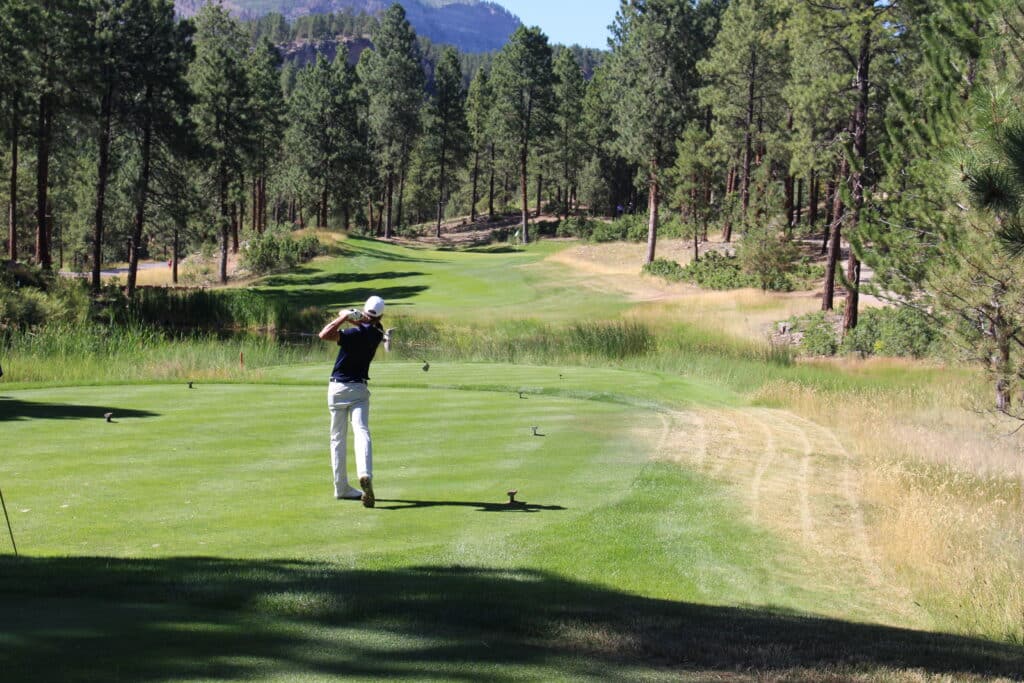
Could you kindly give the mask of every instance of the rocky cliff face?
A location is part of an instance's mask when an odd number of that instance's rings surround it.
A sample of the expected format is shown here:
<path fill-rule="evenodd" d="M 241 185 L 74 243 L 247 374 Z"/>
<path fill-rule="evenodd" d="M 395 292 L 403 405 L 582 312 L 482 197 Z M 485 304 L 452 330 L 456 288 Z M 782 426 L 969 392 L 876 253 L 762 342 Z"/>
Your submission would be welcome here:
<path fill-rule="evenodd" d="M 482 52 L 500 49 L 520 24 L 520 20 L 498 4 L 479 0 L 400 0 L 415 31 L 437 43 L 451 44 L 466 52 Z M 329 14 L 347 10 L 377 14 L 385 10 L 395 0 L 224 0 L 224 6 L 241 18 L 254 18 L 272 12 L 279 12 L 289 19 L 309 14 Z M 209 0 L 175 0 L 178 12 L 184 16 L 192 16 Z"/>
<path fill-rule="evenodd" d="M 357 64 L 362 51 L 373 47 L 369 39 L 344 37 L 339 39 L 326 39 L 318 41 L 299 41 L 278 46 L 285 61 L 294 63 L 299 68 L 315 62 L 318 54 L 324 55 L 330 62 L 334 61 L 340 43 L 344 43 L 348 50 L 348 62 L 353 66 Z"/>

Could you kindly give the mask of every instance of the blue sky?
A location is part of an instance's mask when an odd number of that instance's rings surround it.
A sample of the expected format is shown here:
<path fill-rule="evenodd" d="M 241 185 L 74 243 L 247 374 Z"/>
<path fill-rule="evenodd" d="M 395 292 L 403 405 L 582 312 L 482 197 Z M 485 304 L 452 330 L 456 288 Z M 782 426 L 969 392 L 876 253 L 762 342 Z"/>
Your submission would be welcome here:
<path fill-rule="evenodd" d="M 528 26 L 539 26 L 553 43 L 560 43 L 570 45 L 576 43 L 585 47 L 606 48 L 608 33 L 607 27 L 612 23 L 620 4 L 619 0 L 497 0 L 498 3 L 520 18 Z"/>

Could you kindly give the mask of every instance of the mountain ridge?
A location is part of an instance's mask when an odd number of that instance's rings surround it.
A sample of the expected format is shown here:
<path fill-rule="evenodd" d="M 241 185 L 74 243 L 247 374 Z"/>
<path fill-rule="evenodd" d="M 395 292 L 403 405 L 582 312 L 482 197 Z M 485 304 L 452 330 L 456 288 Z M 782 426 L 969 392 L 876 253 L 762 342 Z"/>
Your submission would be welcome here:
<path fill-rule="evenodd" d="M 408 19 L 416 32 L 437 43 L 453 44 L 464 52 L 484 52 L 501 49 L 521 22 L 517 17 L 497 3 L 483 0 L 401 0 L 400 4 L 405 8 Z M 240 18 L 251 19 L 276 12 L 291 20 L 304 15 L 329 14 L 346 11 L 378 15 L 393 4 L 395 0 L 223 0 L 224 7 Z M 211 0 L 175 0 L 176 11 L 183 16 L 192 16 Z"/>

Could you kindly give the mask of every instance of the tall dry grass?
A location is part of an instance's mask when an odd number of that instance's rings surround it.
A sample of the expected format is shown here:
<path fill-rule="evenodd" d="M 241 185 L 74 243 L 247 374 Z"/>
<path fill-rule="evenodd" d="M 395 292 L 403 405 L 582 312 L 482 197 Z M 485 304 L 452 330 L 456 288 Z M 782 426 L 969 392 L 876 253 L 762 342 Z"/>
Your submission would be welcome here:
<path fill-rule="evenodd" d="M 915 599 L 930 610 L 950 630 L 1024 644 L 1024 436 L 1010 434 L 1011 427 L 955 401 L 966 389 L 959 376 L 910 387 L 867 390 L 828 391 L 787 381 L 771 381 L 754 394 L 758 403 L 785 408 L 833 429 L 862 466 L 863 493 L 869 506 L 873 545 L 914 591 Z M 983 389 L 969 385 L 968 395 Z"/>

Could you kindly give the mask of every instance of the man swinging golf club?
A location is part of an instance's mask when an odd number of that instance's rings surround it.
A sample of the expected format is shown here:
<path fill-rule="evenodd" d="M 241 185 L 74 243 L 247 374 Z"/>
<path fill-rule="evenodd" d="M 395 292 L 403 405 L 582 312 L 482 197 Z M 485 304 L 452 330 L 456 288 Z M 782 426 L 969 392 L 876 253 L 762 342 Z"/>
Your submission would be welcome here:
<path fill-rule="evenodd" d="M 385 304 L 379 296 L 372 296 L 367 301 L 362 312 L 354 309 L 342 311 L 336 319 L 327 324 L 318 335 L 322 340 L 336 342 L 340 348 L 330 379 L 328 391 L 328 404 L 331 415 L 331 448 L 335 498 L 347 500 L 361 500 L 366 508 L 374 508 L 375 500 L 372 482 L 372 447 L 369 429 L 369 367 L 379 345 L 386 337 L 381 323 Z M 349 420 L 353 429 L 355 458 L 361 490 L 353 487 L 348 482 L 346 462 L 346 435 Z M 351 326 L 341 331 L 346 322 Z"/>

